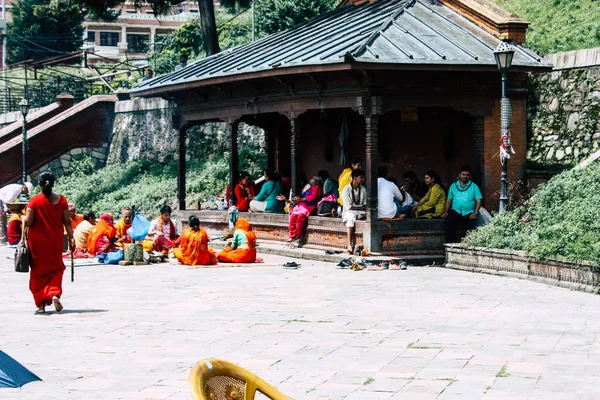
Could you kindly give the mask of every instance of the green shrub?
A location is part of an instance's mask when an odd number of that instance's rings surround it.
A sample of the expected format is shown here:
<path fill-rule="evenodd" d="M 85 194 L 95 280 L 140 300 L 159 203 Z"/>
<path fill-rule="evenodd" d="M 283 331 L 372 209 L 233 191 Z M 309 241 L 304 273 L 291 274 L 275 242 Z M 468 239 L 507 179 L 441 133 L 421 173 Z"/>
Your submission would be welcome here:
<path fill-rule="evenodd" d="M 600 265 L 600 162 L 581 170 L 572 170 L 561 173 L 536 190 L 524 206 L 493 218 L 492 223 L 470 233 L 465 240 L 466 244 L 477 246 L 522 250 L 535 257 L 545 259 L 549 258 L 564 259 L 575 261 L 590 261 Z"/>
<path fill-rule="evenodd" d="M 164 204 L 168 204 L 174 209 L 178 209 L 177 192 L 177 162 L 171 161 L 163 165 L 148 161 L 134 161 L 123 165 L 113 164 L 96 171 L 91 159 L 87 156 L 71 163 L 64 176 L 58 179 L 55 190 L 65 195 L 69 201 L 77 205 L 78 210 L 92 210 L 98 215 L 108 211 L 115 216 L 120 215 L 122 208 L 128 206 L 135 206 L 141 213 L 150 217 L 156 216 L 159 208 Z M 229 182 L 229 153 L 223 152 L 207 156 L 203 161 L 187 162 L 186 187 L 186 198 L 188 209 L 200 201 L 204 201 L 213 197 L 217 199 L 224 198 L 226 186 Z M 265 151 L 258 146 L 244 146 L 239 151 L 240 169 L 250 172 L 253 177 L 259 177 L 266 162 Z"/>

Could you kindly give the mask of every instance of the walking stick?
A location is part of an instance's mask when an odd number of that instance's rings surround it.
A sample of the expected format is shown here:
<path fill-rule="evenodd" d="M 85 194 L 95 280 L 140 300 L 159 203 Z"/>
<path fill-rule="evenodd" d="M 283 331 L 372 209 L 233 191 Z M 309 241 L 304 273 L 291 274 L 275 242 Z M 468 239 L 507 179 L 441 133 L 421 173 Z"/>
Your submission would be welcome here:
<path fill-rule="evenodd" d="M 74 253 L 72 249 L 71 252 L 71 282 L 74 282 Z"/>

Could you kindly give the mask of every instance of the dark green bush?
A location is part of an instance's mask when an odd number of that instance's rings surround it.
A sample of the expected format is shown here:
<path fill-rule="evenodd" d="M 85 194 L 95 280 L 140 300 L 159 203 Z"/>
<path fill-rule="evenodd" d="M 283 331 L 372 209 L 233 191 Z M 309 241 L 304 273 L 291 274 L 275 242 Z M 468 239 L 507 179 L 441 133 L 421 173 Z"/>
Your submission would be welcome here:
<path fill-rule="evenodd" d="M 477 246 L 521 250 L 525 250 L 532 256 L 543 259 L 552 258 L 576 261 L 590 261 L 600 265 L 600 163 L 596 163 L 584 169 L 566 171 L 554 177 L 533 193 L 524 206 L 493 218 L 492 223 L 470 233 L 465 240 L 466 244 Z"/>

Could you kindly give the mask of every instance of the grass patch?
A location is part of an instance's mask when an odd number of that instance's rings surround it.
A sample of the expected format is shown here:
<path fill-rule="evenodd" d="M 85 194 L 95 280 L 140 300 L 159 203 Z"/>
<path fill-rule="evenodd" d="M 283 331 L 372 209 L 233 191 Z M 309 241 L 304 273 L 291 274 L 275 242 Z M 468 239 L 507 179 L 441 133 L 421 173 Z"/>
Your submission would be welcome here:
<path fill-rule="evenodd" d="M 291 319 L 293 320 L 288 320 L 285 322 L 290 323 L 294 323 L 292 322 L 301 323 L 309 323 L 312 321 L 300 319 Z"/>
<path fill-rule="evenodd" d="M 496 375 L 496 378 L 504 378 L 509 376 L 508 372 L 507 371 L 507 366 L 505 363 L 500 370 Z"/>
<path fill-rule="evenodd" d="M 307 394 L 312 392 L 316 390 L 316 387 L 314 387 L 306 391 Z"/>
<path fill-rule="evenodd" d="M 374 382 L 374 379 L 370 377 L 371 378 L 369 378 L 363 382 L 363 386 L 364 384 L 365 386 L 370 384 Z"/>
<path fill-rule="evenodd" d="M 418 345 L 418 341 L 417 341 L 410 343 L 407 347 L 407 348 L 414 349 L 441 349 L 441 347 L 432 346 Z"/>

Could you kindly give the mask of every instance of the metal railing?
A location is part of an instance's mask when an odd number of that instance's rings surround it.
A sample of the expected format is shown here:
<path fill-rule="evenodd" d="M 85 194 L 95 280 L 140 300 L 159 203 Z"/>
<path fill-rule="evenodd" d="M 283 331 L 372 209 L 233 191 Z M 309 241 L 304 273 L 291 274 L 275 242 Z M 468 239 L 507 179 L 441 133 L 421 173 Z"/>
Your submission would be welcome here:
<path fill-rule="evenodd" d="M 19 103 L 22 99 L 27 98 L 32 109 L 46 106 L 54 102 L 59 94 L 64 93 L 68 93 L 74 97 L 74 102 L 78 103 L 91 96 L 101 94 L 111 94 L 112 92 L 106 85 L 101 82 L 85 81 L 54 80 L 50 81 L 34 81 L 28 85 L 27 90 L 23 87 L 13 88 L 15 87 L 0 88 L 0 113 L 19 111 Z"/>

